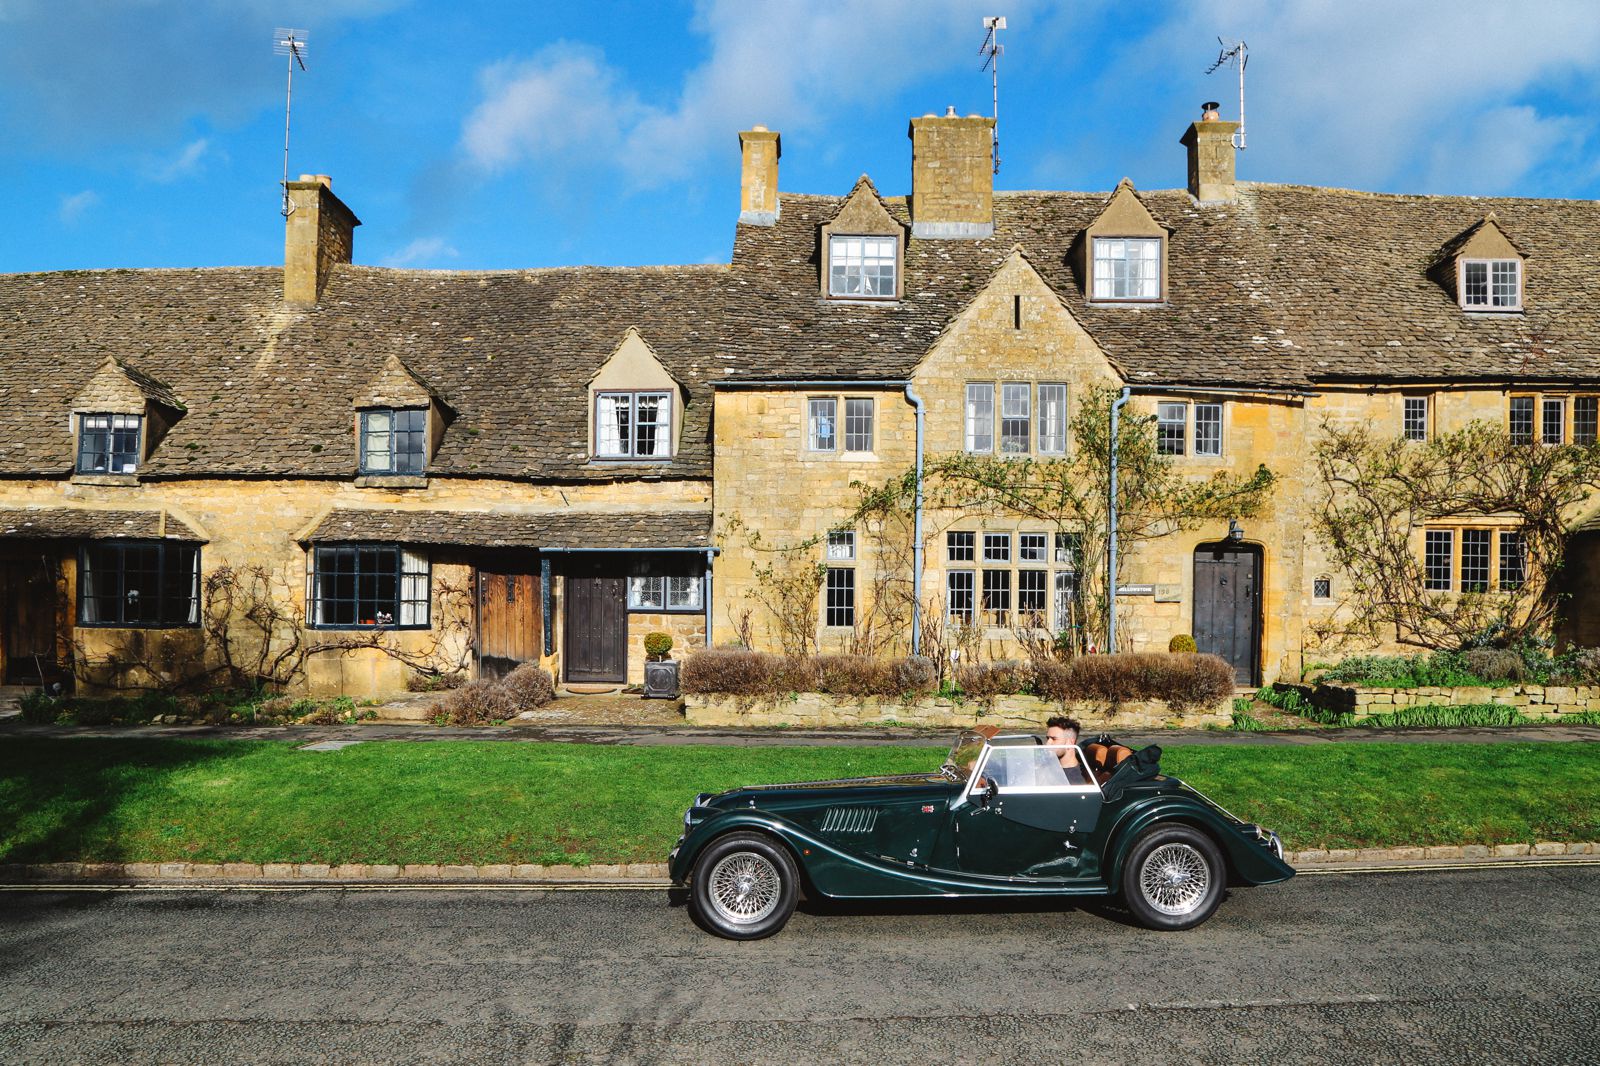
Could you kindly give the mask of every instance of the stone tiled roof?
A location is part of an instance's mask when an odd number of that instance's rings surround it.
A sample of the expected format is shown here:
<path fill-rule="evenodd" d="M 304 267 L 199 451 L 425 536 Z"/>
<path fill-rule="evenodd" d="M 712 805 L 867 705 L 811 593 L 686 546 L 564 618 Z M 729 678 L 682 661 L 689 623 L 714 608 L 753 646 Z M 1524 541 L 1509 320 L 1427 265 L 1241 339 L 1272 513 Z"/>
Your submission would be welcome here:
<path fill-rule="evenodd" d="M 334 509 L 303 539 L 307 542 L 374 542 L 495 547 L 622 549 L 701 548 L 710 547 L 711 515 L 710 511 L 666 510 L 647 512 L 572 510 L 531 513 L 432 510 L 424 511 Z"/>
<path fill-rule="evenodd" d="M 1300 388 L 1343 379 L 1600 381 L 1600 202 L 1400 196 L 1244 182 L 1236 204 L 1198 208 L 1183 190 L 1139 193 L 1153 215 L 1171 228 L 1169 302 L 1145 307 L 1089 305 L 1070 258 L 1074 242 L 1107 203 L 1106 193 L 1002 192 L 994 196 L 996 234 L 982 241 L 910 240 L 902 301 L 893 304 L 835 303 L 818 298 L 819 227 L 837 214 L 845 197 L 785 194 L 775 227 L 738 225 L 731 266 L 438 273 L 338 265 L 318 309 L 285 308 L 279 268 L 71 272 L 0 276 L 0 474 L 66 475 L 71 466 L 68 405 L 108 355 L 125 359 L 186 409 L 140 473 L 156 477 L 231 474 L 348 478 L 356 473 L 353 401 L 396 356 L 454 410 L 428 474 L 582 481 L 646 476 L 710 477 L 710 382 L 783 378 L 904 377 L 1018 244 L 1130 382 Z M 586 383 L 633 326 L 688 393 L 680 452 L 673 462 L 635 467 L 587 463 Z M 1427 269 L 1443 248 L 1491 211 L 1510 239 L 1527 252 L 1525 315 L 1467 315 Z M 883 204 L 904 225 L 904 197 Z"/>
<path fill-rule="evenodd" d="M 0 538 L 79 539 L 129 538 L 201 541 L 205 539 L 191 527 L 169 513 L 159 510 L 102 510 L 62 507 L 0 508 Z"/>

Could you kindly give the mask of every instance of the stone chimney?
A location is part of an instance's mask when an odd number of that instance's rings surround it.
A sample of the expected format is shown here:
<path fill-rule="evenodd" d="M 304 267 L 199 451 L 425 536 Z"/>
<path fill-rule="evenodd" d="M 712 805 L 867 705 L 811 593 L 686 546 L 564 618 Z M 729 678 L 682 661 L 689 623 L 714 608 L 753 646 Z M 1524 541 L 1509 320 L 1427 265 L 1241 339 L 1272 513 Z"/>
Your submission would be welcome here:
<path fill-rule="evenodd" d="M 284 299 L 287 304 L 305 307 L 317 305 L 334 264 L 352 262 L 354 228 L 362 223 L 331 190 L 331 178 L 327 175 L 301 174 L 299 180 L 287 183 L 288 202 L 291 210 L 286 220 Z"/>
<path fill-rule="evenodd" d="M 1187 147 L 1188 191 L 1200 203 L 1232 203 L 1236 198 L 1235 171 L 1236 151 L 1232 139 L 1240 123 L 1220 121 L 1216 102 L 1208 102 L 1203 105 L 1202 119 L 1192 124 L 1179 141 Z"/>
<path fill-rule="evenodd" d="M 908 133 L 912 141 L 912 190 L 911 203 L 912 235 L 917 238 L 953 238 L 980 239 L 993 235 L 993 151 L 994 119 L 976 115 L 959 117 L 952 106 L 943 117 L 929 114 L 911 120 Z"/>
<path fill-rule="evenodd" d="M 778 185 L 779 159 L 781 155 L 781 139 L 779 133 L 768 130 L 764 125 L 758 125 L 739 134 L 742 156 L 739 222 L 747 225 L 773 226 L 779 216 Z"/>

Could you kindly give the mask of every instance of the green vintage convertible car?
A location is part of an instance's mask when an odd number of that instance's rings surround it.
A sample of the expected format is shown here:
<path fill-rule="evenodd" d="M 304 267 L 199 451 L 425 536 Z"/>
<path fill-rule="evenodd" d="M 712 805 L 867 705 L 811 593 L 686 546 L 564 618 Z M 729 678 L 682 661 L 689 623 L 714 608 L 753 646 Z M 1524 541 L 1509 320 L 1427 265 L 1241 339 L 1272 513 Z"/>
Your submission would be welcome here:
<path fill-rule="evenodd" d="M 1263 885 L 1293 877 L 1276 833 L 1239 820 L 1181 780 L 1159 773 L 1160 747 L 1133 750 L 1104 737 L 1094 744 L 1051 747 L 1032 735 L 996 735 L 989 730 L 961 734 L 939 770 L 926 774 L 756 786 L 697 796 L 684 818 L 685 831 L 669 857 L 670 876 L 679 891 L 687 890 L 692 915 L 704 929 L 735 940 L 773 935 L 788 921 L 801 894 L 838 899 L 1023 896 L 1120 896 L 1134 917 L 1149 928 L 1189 929 L 1211 916 L 1229 885 Z"/>

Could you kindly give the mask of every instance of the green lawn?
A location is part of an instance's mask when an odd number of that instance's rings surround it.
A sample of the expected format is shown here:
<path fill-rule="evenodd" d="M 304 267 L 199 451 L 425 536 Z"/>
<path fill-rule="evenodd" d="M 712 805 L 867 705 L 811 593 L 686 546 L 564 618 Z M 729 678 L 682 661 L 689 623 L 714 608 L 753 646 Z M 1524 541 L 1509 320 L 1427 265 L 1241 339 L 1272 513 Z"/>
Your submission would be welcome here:
<path fill-rule="evenodd" d="M 150 739 L 11 739 L 0 745 L 0 862 L 123 861 L 450 863 L 660 861 L 678 833 L 683 809 L 694 793 L 741 784 L 921 770 L 936 766 L 943 748 L 845 748 L 619 747 L 493 742 L 368 742 L 330 753 L 299 752 L 283 742 Z M 1449 745 L 1367 743 L 1313 747 L 1172 747 L 1163 768 L 1192 782 L 1239 816 L 1278 828 L 1289 848 L 1600 839 L 1600 743 L 1511 743 Z"/>

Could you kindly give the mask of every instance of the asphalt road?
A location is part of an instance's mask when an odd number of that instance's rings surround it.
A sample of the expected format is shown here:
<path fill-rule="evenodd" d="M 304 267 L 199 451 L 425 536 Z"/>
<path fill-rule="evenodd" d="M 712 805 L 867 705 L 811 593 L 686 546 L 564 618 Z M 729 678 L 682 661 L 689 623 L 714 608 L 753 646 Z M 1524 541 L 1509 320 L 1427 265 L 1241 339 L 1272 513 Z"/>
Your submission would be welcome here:
<path fill-rule="evenodd" d="M 1600 865 L 1534 869 L 1305 876 L 1283 885 L 1236 892 L 1205 927 L 1161 935 L 1124 925 L 1113 911 L 930 904 L 801 912 L 776 939 L 740 945 L 705 936 L 659 892 L 534 893 L 450 891 L 9 892 L 0 894 L 0 1062 L 437 1062 L 983 1063 L 1376 1062 L 1593 1063 L 1600 1054 Z"/>

